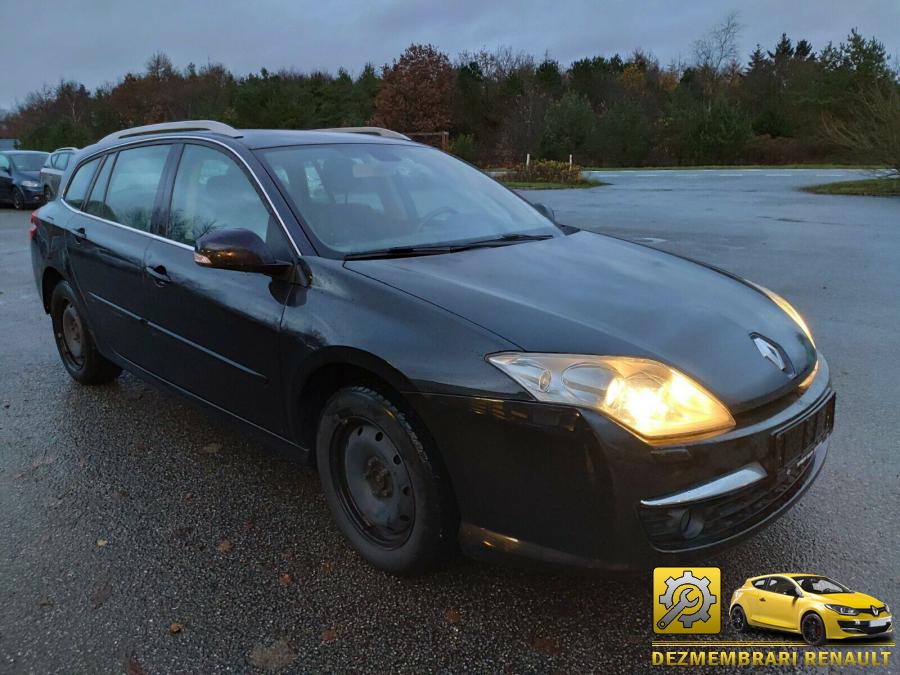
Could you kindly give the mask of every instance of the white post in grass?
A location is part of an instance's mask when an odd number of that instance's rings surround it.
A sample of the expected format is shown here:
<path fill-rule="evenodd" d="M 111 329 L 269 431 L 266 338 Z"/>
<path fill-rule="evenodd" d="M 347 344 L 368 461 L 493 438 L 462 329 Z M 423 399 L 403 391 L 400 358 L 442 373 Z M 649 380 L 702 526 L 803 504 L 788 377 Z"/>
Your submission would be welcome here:
<path fill-rule="evenodd" d="M 571 153 L 569 156 L 569 166 L 571 167 L 573 164 L 573 156 Z"/>
<path fill-rule="evenodd" d="M 527 153 L 526 156 L 526 160 L 525 164 L 526 168 L 530 165 L 530 153 Z"/>

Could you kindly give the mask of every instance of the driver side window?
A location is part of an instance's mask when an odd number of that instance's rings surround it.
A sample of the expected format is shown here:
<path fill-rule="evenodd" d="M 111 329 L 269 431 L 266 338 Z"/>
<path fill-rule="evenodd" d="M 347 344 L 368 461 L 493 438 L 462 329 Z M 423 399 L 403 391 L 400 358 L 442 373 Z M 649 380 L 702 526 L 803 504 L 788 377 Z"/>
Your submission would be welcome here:
<path fill-rule="evenodd" d="M 788 580 L 783 578 L 774 578 L 769 586 L 767 590 L 776 593 L 793 596 L 796 595 L 796 592 L 794 584 Z"/>
<path fill-rule="evenodd" d="M 252 231 L 264 241 L 269 241 L 270 215 L 249 179 L 234 160 L 221 152 L 206 146 L 186 144 L 180 160 L 172 193 L 168 231 L 168 238 L 189 245 L 208 232 L 225 229 L 244 229 Z"/>

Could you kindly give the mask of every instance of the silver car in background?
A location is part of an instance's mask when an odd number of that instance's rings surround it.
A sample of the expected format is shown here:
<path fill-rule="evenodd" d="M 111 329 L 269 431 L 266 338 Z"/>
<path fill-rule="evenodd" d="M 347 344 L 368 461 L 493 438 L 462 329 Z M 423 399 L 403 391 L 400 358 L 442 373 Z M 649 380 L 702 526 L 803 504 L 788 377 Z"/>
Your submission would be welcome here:
<path fill-rule="evenodd" d="M 40 178 L 45 201 L 49 201 L 55 198 L 58 192 L 61 178 L 73 155 L 77 152 L 78 148 L 70 147 L 63 147 L 55 150 L 50 154 L 40 172 Z"/>

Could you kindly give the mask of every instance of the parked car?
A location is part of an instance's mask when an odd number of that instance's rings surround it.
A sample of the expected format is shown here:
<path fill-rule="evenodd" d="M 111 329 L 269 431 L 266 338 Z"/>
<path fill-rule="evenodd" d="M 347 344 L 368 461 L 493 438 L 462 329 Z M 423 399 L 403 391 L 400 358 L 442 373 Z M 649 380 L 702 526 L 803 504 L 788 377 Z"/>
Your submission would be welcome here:
<path fill-rule="evenodd" d="M 73 147 L 56 148 L 47 158 L 40 172 L 40 176 L 43 196 L 45 201 L 50 201 L 57 195 L 61 178 L 71 159 L 78 149 Z"/>
<path fill-rule="evenodd" d="M 801 634 L 804 640 L 811 646 L 821 646 L 826 640 L 885 635 L 893 632 L 892 619 L 889 606 L 869 595 L 851 590 L 839 583 L 821 575 L 801 573 L 787 573 L 749 578 L 733 595 L 730 607 L 731 626 L 738 632 L 747 632 L 754 626 Z"/>
<path fill-rule="evenodd" d="M 64 367 L 83 384 L 110 382 L 123 368 L 217 411 L 318 467 L 328 504 L 340 529 L 363 557 L 385 571 L 408 574 L 424 570 L 459 544 L 471 555 L 506 555 L 606 570 L 645 568 L 707 557 L 771 522 L 799 499 L 823 467 L 833 423 L 834 399 L 828 367 L 801 316 L 777 294 L 722 271 L 638 244 L 557 224 L 548 208 L 531 204 L 474 168 L 438 150 L 385 130 L 250 131 L 197 121 L 125 130 L 81 151 L 63 179 L 62 196 L 34 213 L 31 249 L 35 278 Z"/>
<path fill-rule="evenodd" d="M 43 194 L 40 181 L 40 170 L 48 155 L 46 152 L 26 151 L 2 151 L 0 155 L 0 202 L 12 204 L 14 208 L 21 209 L 31 205 L 39 205 L 43 200 Z"/>

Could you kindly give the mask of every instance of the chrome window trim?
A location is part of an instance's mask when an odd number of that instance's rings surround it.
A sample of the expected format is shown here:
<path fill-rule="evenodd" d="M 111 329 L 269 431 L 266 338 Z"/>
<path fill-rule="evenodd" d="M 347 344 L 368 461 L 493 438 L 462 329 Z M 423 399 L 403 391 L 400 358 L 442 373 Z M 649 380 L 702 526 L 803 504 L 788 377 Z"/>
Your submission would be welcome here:
<path fill-rule="evenodd" d="M 171 244 L 188 250 L 193 251 L 193 247 L 187 245 L 150 232 L 148 232 L 119 223 L 76 209 L 65 201 L 61 199 L 61 203 L 65 205 L 68 209 L 78 214 L 106 224 L 121 228 L 125 230 L 139 234 L 145 235 L 151 238 Z"/>
<path fill-rule="evenodd" d="M 161 134 L 156 136 L 142 138 L 120 143 L 116 143 L 79 158 L 78 166 L 73 170 L 64 187 L 58 191 L 63 197 L 59 200 L 73 211 L 105 223 L 115 225 L 193 251 L 193 247 L 170 239 L 98 217 L 73 207 L 66 202 L 64 196 L 74 175 L 82 165 L 100 155 L 126 148 L 133 145 L 154 144 L 159 141 L 173 141 L 194 140 L 212 143 L 226 149 L 229 153 L 240 161 L 249 173 L 268 203 L 270 211 L 274 214 L 291 246 L 298 257 L 303 257 L 301 252 L 269 194 L 256 173 L 246 160 L 232 148 L 223 142 L 208 137 L 189 135 Z"/>

